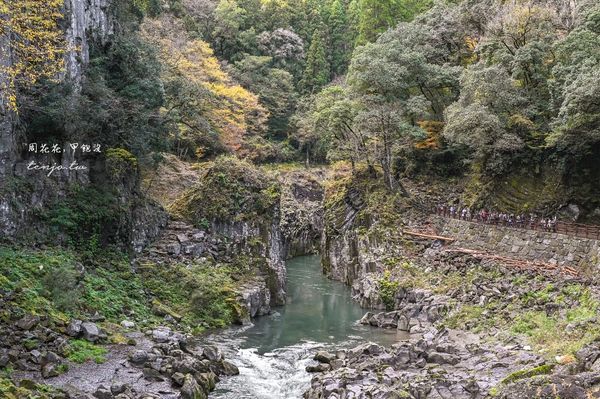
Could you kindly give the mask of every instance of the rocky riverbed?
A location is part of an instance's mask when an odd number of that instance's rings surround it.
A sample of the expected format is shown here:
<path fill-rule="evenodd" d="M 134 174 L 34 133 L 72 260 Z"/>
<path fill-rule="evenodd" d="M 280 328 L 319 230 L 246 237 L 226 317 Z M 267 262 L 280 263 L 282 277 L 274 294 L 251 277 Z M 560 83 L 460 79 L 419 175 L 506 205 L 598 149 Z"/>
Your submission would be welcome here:
<path fill-rule="evenodd" d="M 205 398 L 222 376 L 239 374 L 237 367 L 227 361 L 217 347 L 209 345 L 200 345 L 190 336 L 163 326 L 143 332 L 133 330 L 124 334 L 128 344 L 103 346 L 102 352 L 97 352 L 95 361 L 88 361 L 80 365 L 73 362 L 68 355 L 74 351 L 67 342 L 67 338 L 78 338 L 91 343 L 103 342 L 107 337 L 95 323 L 73 320 L 66 326 L 64 335 L 49 331 L 40 318 L 27 316 L 19 321 L 13 330 L 4 330 L 0 358 L 5 363 L 11 362 L 16 368 L 11 377 L 24 387 L 34 387 L 38 381 L 58 389 L 52 397 L 86 399 L 186 398 L 191 399 Z M 27 342 L 37 342 L 36 347 L 28 351 Z"/>
<path fill-rule="evenodd" d="M 541 356 L 531 351 L 531 347 L 516 344 L 504 345 L 484 343 L 475 337 L 454 331 L 432 329 L 416 342 L 407 342 L 395 344 L 388 348 L 371 343 L 363 344 L 349 350 L 340 350 L 335 353 L 319 352 L 313 357 L 318 364 L 309 366 L 306 370 L 319 373 L 311 380 L 311 387 L 304 395 L 304 399 L 377 398 L 429 399 L 433 398 L 474 399 L 496 397 L 505 399 L 528 398 L 548 398 L 577 399 L 598 398 L 600 394 L 600 349 L 596 343 L 580 350 L 572 363 L 568 365 L 558 365 L 548 362 Z"/>

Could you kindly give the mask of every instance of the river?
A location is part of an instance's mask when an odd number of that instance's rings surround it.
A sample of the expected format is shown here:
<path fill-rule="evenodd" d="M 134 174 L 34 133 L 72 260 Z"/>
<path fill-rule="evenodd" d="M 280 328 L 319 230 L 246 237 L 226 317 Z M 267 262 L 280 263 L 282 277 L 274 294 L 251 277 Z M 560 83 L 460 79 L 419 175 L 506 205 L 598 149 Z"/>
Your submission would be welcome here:
<path fill-rule="evenodd" d="M 287 305 L 275 309 L 271 315 L 257 318 L 251 326 L 230 329 L 207 338 L 209 342 L 217 344 L 225 353 L 228 359 L 239 367 L 240 375 L 223 379 L 209 397 L 227 399 L 280 399 L 301 398 L 303 392 L 309 387 L 311 376 L 305 370 L 317 349 L 324 348 L 354 346 L 362 342 L 371 341 L 387 345 L 406 338 L 406 334 L 395 330 L 384 330 L 356 324 L 365 312 L 351 298 L 350 288 L 341 283 L 329 280 L 322 274 L 319 256 L 304 256 L 287 261 Z"/>

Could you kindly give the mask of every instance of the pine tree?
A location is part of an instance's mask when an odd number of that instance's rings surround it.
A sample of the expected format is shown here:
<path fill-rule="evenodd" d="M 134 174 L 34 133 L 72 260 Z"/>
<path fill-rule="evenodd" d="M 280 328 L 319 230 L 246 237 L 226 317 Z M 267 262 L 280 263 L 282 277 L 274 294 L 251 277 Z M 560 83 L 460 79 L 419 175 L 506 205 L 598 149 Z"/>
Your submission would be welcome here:
<path fill-rule="evenodd" d="M 358 43 L 362 44 L 375 41 L 379 34 L 394 26 L 395 25 L 399 7 L 397 0 L 359 0 L 359 32 Z"/>
<path fill-rule="evenodd" d="M 358 26 L 358 33 L 357 44 L 361 45 L 370 42 L 374 42 L 380 34 L 391 28 L 395 27 L 400 21 L 409 21 L 417 14 L 427 10 L 432 4 L 432 0 L 352 0 L 350 7 L 352 14 L 352 19 Z"/>
<path fill-rule="evenodd" d="M 328 25 L 330 29 L 331 51 L 331 70 L 334 75 L 343 75 L 347 68 L 352 49 L 351 36 L 348 27 L 348 17 L 342 0 L 334 0 L 330 7 Z"/>
<path fill-rule="evenodd" d="M 318 91 L 330 81 L 330 63 L 327 56 L 327 45 L 326 36 L 323 27 L 314 31 L 309 49 L 307 54 L 306 67 L 300 85 L 303 92 L 308 93 L 314 93 Z"/>

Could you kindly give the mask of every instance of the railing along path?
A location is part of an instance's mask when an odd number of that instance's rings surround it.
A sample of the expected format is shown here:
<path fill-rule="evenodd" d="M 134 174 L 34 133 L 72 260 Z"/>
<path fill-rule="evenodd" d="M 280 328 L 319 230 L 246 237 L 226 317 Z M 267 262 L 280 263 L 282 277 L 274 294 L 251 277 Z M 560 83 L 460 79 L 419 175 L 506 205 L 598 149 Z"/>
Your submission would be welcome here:
<path fill-rule="evenodd" d="M 478 215 L 470 218 L 462 218 L 459 214 L 452 216 L 448 213 L 434 212 L 435 215 L 449 219 L 461 220 L 478 224 L 504 227 L 518 229 L 524 229 L 549 233 L 556 233 L 584 238 L 600 240 L 600 226 L 596 225 L 583 224 L 579 223 L 570 223 L 562 221 L 558 221 L 549 227 L 541 224 L 538 219 L 532 223 L 529 219 L 518 223 L 516 221 L 510 222 L 506 220 L 481 220 Z"/>

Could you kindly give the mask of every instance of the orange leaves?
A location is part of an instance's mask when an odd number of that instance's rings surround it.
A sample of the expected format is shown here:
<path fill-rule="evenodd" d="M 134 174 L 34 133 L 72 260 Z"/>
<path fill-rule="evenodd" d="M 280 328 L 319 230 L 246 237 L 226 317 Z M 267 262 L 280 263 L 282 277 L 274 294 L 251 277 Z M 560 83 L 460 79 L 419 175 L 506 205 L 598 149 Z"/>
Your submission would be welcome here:
<path fill-rule="evenodd" d="M 159 57 L 164 66 L 163 79 L 168 80 L 179 79 L 190 87 L 190 91 L 198 93 L 198 101 L 188 101 L 184 107 L 198 107 L 197 113 L 207 119 L 213 129 L 218 132 L 222 142 L 229 150 L 234 152 L 240 149 L 245 136 L 259 132 L 263 129 L 267 118 L 267 112 L 260 104 L 257 96 L 235 83 L 222 68 L 209 45 L 200 39 L 194 39 L 188 36 L 179 21 L 169 16 L 164 15 L 157 19 L 146 20 L 142 27 L 142 31 L 147 40 L 157 44 L 159 48 Z M 209 101 L 203 100 L 201 96 L 205 96 L 207 91 L 211 97 Z M 185 127 L 187 136 L 195 134 Z M 182 100 L 174 98 L 167 101 L 176 102 Z M 177 126 L 190 126 L 184 123 Z"/>
<path fill-rule="evenodd" d="M 424 140 L 416 143 L 415 146 L 418 149 L 438 149 L 440 146 L 440 142 L 441 134 L 443 130 L 444 126 L 443 122 L 428 120 L 418 121 L 417 123 L 421 129 L 423 129 L 427 134 L 427 138 Z"/>

